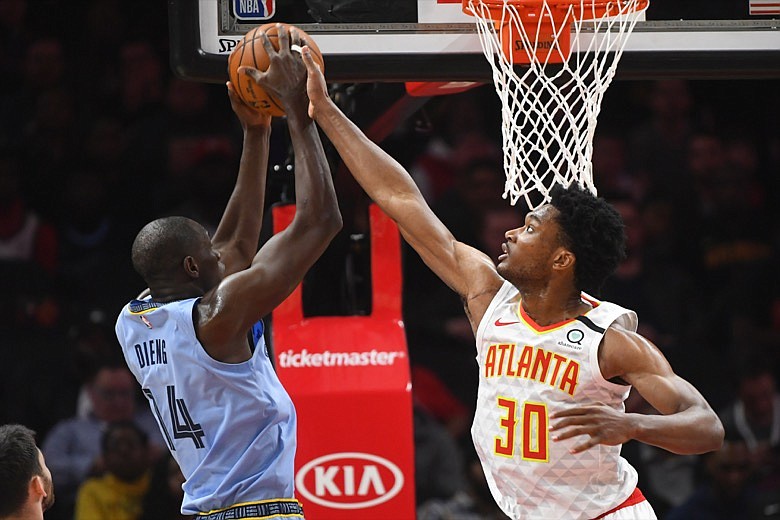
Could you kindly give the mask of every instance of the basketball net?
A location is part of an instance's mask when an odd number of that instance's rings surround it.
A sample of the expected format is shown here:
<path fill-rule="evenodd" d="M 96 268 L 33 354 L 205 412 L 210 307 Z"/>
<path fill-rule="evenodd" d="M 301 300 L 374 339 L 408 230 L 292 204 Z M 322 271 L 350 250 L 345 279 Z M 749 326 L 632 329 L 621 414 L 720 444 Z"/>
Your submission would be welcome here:
<path fill-rule="evenodd" d="M 628 37 L 648 5 L 648 0 L 463 0 L 463 11 L 475 17 L 484 53 L 492 69 L 494 85 L 502 104 L 502 133 L 506 181 L 503 195 L 513 206 L 522 196 L 531 210 L 549 201 L 551 188 L 557 184 L 568 186 L 575 182 L 596 194 L 591 163 L 593 138 L 603 97 L 613 78 Z"/>

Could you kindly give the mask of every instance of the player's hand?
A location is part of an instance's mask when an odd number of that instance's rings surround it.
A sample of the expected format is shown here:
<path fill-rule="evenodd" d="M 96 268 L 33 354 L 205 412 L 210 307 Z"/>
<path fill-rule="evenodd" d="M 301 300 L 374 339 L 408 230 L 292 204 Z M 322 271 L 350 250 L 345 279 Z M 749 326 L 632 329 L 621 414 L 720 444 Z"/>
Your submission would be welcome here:
<path fill-rule="evenodd" d="M 326 81 L 319 66 L 313 59 L 311 55 L 311 51 L 308 46 L 304 46 L 302 50 L 303 63 L 305 64 L 307 72 L 307 77 L 306 88 L 309 99 L 309 105 L 308 112 L 310 118 L 315 119 L 317 107 L 323 102 L 329 99 Z"/>
<path fill-rule="evenodd" d="M 269 58 L 269 65 L 267 70 L 263 71 L 250 67 L 239 67 L 238 72 L 247 74 L 262 87 L 276 95 L 285 107 L 285 111 L 289 112 L 305 99 L 305 93 L 306 69 L 303 64 L 299 52 L 291 49 L 291 45 L 300 48 L 303 44 L 299 34 L 293 27 L 289 33 L 287 26 L 278 23 L 276 27 L 278 36 L 279 50 L 276 50 L 265 32 L 260 32 L 260 40 Z"/>
<path fill-rule="evenodd" d="M 255 109 L 248 105 L 241 99 L 232 83 L 228 80 L 227 85 L 228 95 L 232 109 L 237 116 L 245 132 L 249 128 L 269 128 L 271 125 L 271 116 L 264 112 Z"/>
<path fill-rule="evenodd" d="M 631 415 L 611 408 L 605 405 L 592 405 L 579 407 L 555 413 L 550 415 L 551 423 L 550 430 L 553 441 L 560 441 L 583 435 L 588 436 L 588 439 L 576 445 L 571 449 L 571 453 L 578 453 L 586 450 L 598 444 L 611 445 L 619 445 L 633 438 L 634 427 L 631 421 Z"/>

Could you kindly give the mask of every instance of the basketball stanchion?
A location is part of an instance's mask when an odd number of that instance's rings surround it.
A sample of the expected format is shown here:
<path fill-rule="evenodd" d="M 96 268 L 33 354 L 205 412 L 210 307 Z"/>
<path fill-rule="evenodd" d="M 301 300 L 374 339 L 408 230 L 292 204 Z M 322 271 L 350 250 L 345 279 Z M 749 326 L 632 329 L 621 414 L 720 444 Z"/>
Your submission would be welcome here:
<path fill-rule="evenodd" d="M 592 144 L 603 97 L 615 75 L 617 66 L 630 34 L 648 6 L 648 0 L 462 0 L 463 11 L 474 17 L 484 53 L 491 67 L 494 85 L 502 105 L 502 133 L 506 179 L 504 195 L 514 206 L 522 197 L 530 209 L 549 201 L 550 189 L 557 184 L 566 186 L 575 182 L 596 194 L 591 167 Z"/>
<path fill-rule="evenodd" d="M 376 205 L 369 207 L 371 243 L 372 309 L 368 316 L 304 316 L 301 284 L 273 313 L 272 342 L 277 373 L 294 402 L 298 417 L 298 445 L 295 462 L 296 497 L 303 503 L 307 518 L 338 520 L 362 519 L 413 520 L 415 516 L 414 453 L 410 369 L 401 312 L 401 242 L 397 227 Z M 287 227 L 294 217 L 295 205 L 286 205 L 273 208 L 274 234 Z"/>

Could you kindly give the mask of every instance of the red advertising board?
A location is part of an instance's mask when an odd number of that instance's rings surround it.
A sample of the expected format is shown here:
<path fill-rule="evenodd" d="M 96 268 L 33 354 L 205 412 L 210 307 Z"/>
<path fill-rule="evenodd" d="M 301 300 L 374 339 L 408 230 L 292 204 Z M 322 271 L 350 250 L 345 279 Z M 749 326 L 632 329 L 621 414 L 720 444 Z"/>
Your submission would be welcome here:
<path fill-rule="evenodd" d="M 296 497 L 303 502 L 307 520 L 385 519 L 390 520 L 414 519 L 414 464 L 411 387 L 407 349 L 401 313 L 401 281 L 400 236 L 394 223 L 373 204 L 369 209 L 371 241 L 372 311 L 368 316 L 334 316 L 304 317 L 301 285 L 273 312 L 272 345 L 278 374 L 295 404 L 298 416 L 298 445 L 296 457 Z M 274 207 L 274 234 L 286 228 L 294 216 L 295 206 Z"/>

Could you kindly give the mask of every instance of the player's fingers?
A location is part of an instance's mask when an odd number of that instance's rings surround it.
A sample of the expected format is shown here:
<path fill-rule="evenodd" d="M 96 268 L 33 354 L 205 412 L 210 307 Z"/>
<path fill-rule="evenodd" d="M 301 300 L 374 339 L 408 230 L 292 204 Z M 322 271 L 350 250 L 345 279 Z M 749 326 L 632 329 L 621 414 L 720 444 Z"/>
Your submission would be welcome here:
<path fill-rule="evenodd" d="M 279 44 L 279 52 L 287 52 L 290 47 L 290 38 L 288 30 L 286 26 L 277 22 L 277 32 Z"/>
<path fill-rule="evenodd" d="M 250 67 L 246 66 L 242 66 L 238 68 L 238 74 L 245 74 L 251 78 L 256 82 L 262 79 L 263 73 L 257 69 Z"/>
<path fill-rule="evenodd" d="M 556 433 L 551 434 L 551 439 L 555 441 L 559 441 L 575 437 L 582 435 L 592 435 L 592 429 L 587 427 L 581 426 L 571 427 L 565 430 L 556 431 Z"/>
<path fill-rule="evenodd" d="M 319 72 L 319 66 L 313 59 L 311 55 L 311 49 L 307 46 L 302 47 L 302 54 L 303 60 L 308 72 L 311 73 L 315 72 Z"/>
<path fill-rule="evenodd" d="M 564 410 L 557 411 L 550 414 L 550 418 L 556 418 L 577 416 L 584 415 L 591 411 L 591 407 L 577 407 Z"/>
<path fill-rule="evenodd" d="M 306 44 L 304 40 L 301 36 L 300 32 L 297 28 L 293 26 L 294 27 L 290 27 L 290 44 L 291 50 L 295 46 L 301 47 Z"/>
<path fill-rule="evenodd" d="M 597 440 L 591 437 L 587 441 L 577 444 L 568 451 L 573 454 L 579 453 L 591 448 L 598 444 Z"/>
<path fill-rule="evenodd" d="M 291 43 L 290 46 L 290 50 L 302 55 L 302 49 L 306 42 L 301 36 L 299 31 L 293 26 L 290 30 L 290 39 Z"/>
<path fill-rule="evenodd" d="M 264 48 L 266 53 L 269 57 L 272 56 L 278 52 L 274 47 L 265 31 L 260 31 L 260 35 L 259 37 L 262 44 Z"/>
<path fill-rule="evenodd" d="M 549 429 L 550 431 L 554 431 L 562 429 L 567 427 L 574 426 L 580 426 L 592 423 L 592 420 L 587 416 L 576 416 L 572 417 L 558 418 L 550 424 Z"/>

